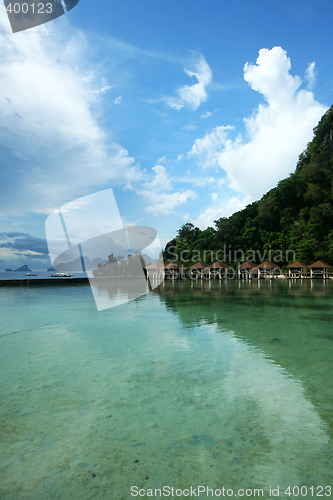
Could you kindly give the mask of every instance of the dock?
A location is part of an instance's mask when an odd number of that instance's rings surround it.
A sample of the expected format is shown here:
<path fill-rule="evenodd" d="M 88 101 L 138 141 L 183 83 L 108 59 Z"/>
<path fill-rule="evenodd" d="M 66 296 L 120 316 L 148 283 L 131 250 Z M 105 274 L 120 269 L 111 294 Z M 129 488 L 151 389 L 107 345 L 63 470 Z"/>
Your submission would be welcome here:
<path fill-rule="evenodd" d="M 3 286 L 10 287 L 23 287 L 46 286 L 54 286 L 66 284 L 67 285 L 76 285 L 89 284 L 89 279 L 86 277 L 73 277 L 75 278 L 70 277 L 64 278 L 66 277 L 60 277 L 58 278 L 52 278 L 30 279 L 6 279 L 0 280 L 0 286 L 5 287 Z"/>

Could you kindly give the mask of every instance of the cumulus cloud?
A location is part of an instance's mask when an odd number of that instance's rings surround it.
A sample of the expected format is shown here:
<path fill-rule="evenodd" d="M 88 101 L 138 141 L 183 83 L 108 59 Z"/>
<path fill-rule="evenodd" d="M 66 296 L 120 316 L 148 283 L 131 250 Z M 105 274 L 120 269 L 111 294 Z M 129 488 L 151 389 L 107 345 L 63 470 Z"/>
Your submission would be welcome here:
<path fill-rule="evenodd" d="M 264 96 L 270 107 L 276 107 L 280 108 L 292 105 L 295 99 L 295 95 L 302 82 L 298 76 L 293 77 L 290 73 L 291 67 L 291 62 L 286 53 L 281 47 L 275 47 L 272 49 L 260 49 L 256 64 L 246 63 L 244 67 L 244 80 L 248 82 L 252 89 L 260 93 Z"/>
<path fill-rule="evenodd" d="M 313 136 L 313 129 L 327 108 L 315 100 L 313 93 L 300 87 L 302 83 L 300 78 L 291 74 L 291 63 L 285 51 L 280 46 L 272 49 L 260 49 L 256 64 L 246 63 L 244 67 L 244 78 L 251 88 L 263 95 L 266 103 L 260 104 L 250 117 L 244 118 L 246 134 L 238 134 L 235 139 L 228 138 L 228 127 L 217 127 L 202 138 L 196 140 L 189 155 L 196 155 L 199 164 L 206 167 L 219 165 L 227 175 L 229 187 L 242 194 L 250 201 L 258 198 L 294 170 L 299 156 Z"/>
<path fill-rule="evenodd" d="M 0 190 L 2 202 L 1 213 L 19 213 L 33 211 L 47 212 L 93 188 L 100 188 L 124 179 L 129 182 L 140 177 L 141 173 L 126 150 L 107 136 L 98 121 L 102 95 L 111 87 L 89 62 L 89 44 L 82 32 L 72 28 L 67 32 L 66 23 L 61 23 L 62 29 L 52 22 L 52 29 L 46 25 L 26 33 L 9 34 L 10 30 L 4 11 L 0 8 L 0 39 L 1 43 L 0 70 L 0 124 L 1 134 L 0 147 L 2 178 Z"/>
<path fill-rule="evenodd" d="M 152 169 L 154 174 L 152 179 L 147 180 L 144 184 L 142 189 L 137 190 L 138 194 L 143 197 L 146 204 L 146 211 L 155 217 L 168 214 L 174 212 L 175 208 L 184 204 L 189 200 L 197 197 L 196 193 L 192 190 L 169 192 L 167 191 L 172 191 L 172 186 L 171 181 L 165 167 L 161 165 L 157 165 Z"/>
<path fill-rule="evenodd" d="M 207 95 L 206 88 L 212 80 L 212 73 L 211 69 L 202 55 L 201 54 L 193 64 L 193 69 L 184 69 L 185 73 L 191 78 L 196 78 L 197 83 L 180 87 L 177 91 L 177 97 L 168 98 L 167 102 L 170 107 L 179 110 L 185 107 L 187 107 L 194 111 L 204 102 L 207 100 Z"/>

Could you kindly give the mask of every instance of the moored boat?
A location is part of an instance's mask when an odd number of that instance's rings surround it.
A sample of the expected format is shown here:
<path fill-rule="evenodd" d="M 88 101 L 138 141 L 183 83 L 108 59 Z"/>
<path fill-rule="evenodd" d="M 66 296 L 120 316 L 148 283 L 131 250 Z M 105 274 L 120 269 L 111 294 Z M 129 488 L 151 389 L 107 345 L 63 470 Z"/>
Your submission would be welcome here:
<path fill-rule="evenodd" d="M 60 273 L 51 274 L 51 277 L 63 278 L 68 277 L 72 277 L 73 275 L 68 273 L 64 273 L 58 272 Z"/>

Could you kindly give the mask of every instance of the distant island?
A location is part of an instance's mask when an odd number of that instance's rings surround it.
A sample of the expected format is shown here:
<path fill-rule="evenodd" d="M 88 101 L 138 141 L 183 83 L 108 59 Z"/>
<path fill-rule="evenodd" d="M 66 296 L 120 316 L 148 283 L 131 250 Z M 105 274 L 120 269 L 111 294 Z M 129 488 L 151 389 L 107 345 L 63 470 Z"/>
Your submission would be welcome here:
<path fill-rule="evenodd" d="M 24 265 L 16 269 L 13 269 L 9 268 L 5 269 L 5 272 L 31 272 L 31 269 L 26 265 Z"/>
<path fill-rule="evenodd" d="M 74 260 L 69 262 L 62 262 L 56 263 L 56 269 L 53 267 L 49 267 L 46 272 L 75 272 L 82 273 L 83 271 L 82 264 L 82 260 L 80 256 Z M 105 260 L 97 257 L 91 261 L 88 256 L 83 256 L 85 267 L 85 271 L 96 268 L 100 264 L 104 264 Z"/>

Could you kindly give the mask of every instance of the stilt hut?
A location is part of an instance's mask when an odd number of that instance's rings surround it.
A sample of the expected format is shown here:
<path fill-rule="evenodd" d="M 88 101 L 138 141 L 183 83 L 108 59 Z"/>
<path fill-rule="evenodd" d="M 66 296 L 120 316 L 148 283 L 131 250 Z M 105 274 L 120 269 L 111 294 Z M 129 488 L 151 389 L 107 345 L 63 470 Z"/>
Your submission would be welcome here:
<path fill-rule="evenodd" d="M 303 263 L 299 261 L 295 261 L 287 266 L 288 270 L 288 277 L 291 278 L 303 278 L 307 276 L 307 266 Z"/>
<path fill-rule="evenodd" d="M 258 274 L 259 279 L 262 278 L 272 278 L 278 274 L 279 274 L 280 270 L 280 268 L 270 261 L 265 261 L 263 262 L 257 266 L 259 275 Z"/>
<path fill-rule="evenodd" d="M 328 278 L 329 276 L 329 265 L 320 260 L 319 260 L 309 266 L 310 272 L 310 277 L 313 278 Z"/>
<path fill-rule="evenodd" d="M 230 276 L 233 270 L 231 266 L 230 265 L 226 263 L 221 261 L 218 261 L 209 266 L 212 279 L 217 279 L 215 278 L 221 279 L 226 278 Z"/>
<path fill-rule="evenodd" d="M 258 271 L 257 267 L 254 263 L 247 261 L 243 262 L 245 263 L 239 264 L 238 269 L 238 278 L 241 279 L 249 279 L 253 277 L 253 276 L 257 277 L 258 273 Z"/>
<path fill-rule="evenodd" d="M 202 272 L 202 278 L 210 280 L 212 277 L 211 269 L 209 265 L 203 269 Z"/>
<path fill-rule="evenodd" d="M 164 266 L 164 272 L 165 278 L 170 279 L 175 279 L 184 278 L 186 274 L 186 267 L 182 264 L 178 262 L 170 262 Z"/>
<path fill-rule="evenodd" d="M 204 262 L 200 261 L 196 263 L 189 267 L 189 274 L 192 279 L 194 279 L 203 278 L 205 273 L 207 272 L 209 273 L 209 266 Z"/>
<path fill-rule="evenodd" d="M 164 278 L 164 266 L 163 262 L 159 261 L 158 262 L 149 264 L 145 268 L 146 270 L 146 274 L 147 278 L 151 278 L 156 279 Z"/>

